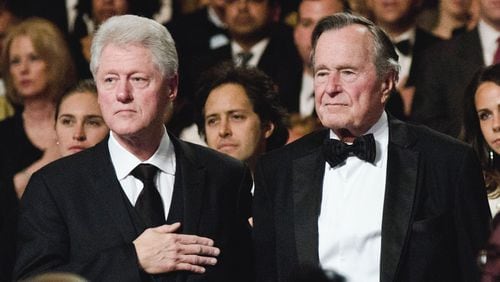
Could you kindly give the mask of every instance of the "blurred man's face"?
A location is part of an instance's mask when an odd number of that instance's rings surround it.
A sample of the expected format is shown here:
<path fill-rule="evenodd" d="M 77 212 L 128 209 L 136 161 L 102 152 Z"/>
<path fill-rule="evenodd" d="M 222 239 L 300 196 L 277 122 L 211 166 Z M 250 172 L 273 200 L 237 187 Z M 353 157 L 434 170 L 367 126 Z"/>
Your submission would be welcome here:
<path fill-rule="evenodd" d="M 370 0 L 371 9 L 373 13 L 376 22 L 382 26 L 391 25 L 397 25 L 401 22 L 407 21 L 409 18 L 413 18 L 415 10 L 419 4 L 417 0 Z"/>
<path fill-rule="evenodd" d="M 314 27 L 319 20 L 324 17 L 338 12 L 342 12 L 344 8 L 340 1 L 326 0 L 303 0 L 299 7 L 299 16 L 297 24 L 294 31 L 294 39 L 295 43 L 303 62 L 305 65 L 309 64 L 311 49 L 311 38 Z"/>
<path fill-rule="evenodd" d="M 383 79 L 379 79 L 374 62 L 374 50 L 372 37 L 366 27 L 359 25 L 351 25 L 340 29 L 325 31 L 319 38 L 315 47 L 314 64 L 314 82 L 316 111 L 320 120 L 324 126 L 332 129 L 341 137 L 340 132 L 347 130 L 352 134 L 356 136 L 362 135 L 378 120 L 384 109 L 385 103 L 394 85 L 393 79 L 389 76 Z"/>
<path fill-rule="evenodd" d="M 257 156 L 264 152 L 266 139 L 272 134 L 272 127 L 263 125 L 258 115 L 254 112 L 252 104 L 248 98 L 245 90 L 241 85 L 232 83 L 227 83 L 214 88 L 210 93 L 204 107 L 205 133 L 208 146 L 221 152 L 243 161 L 251 162 L 257 158 Z"/>
<path fill-rule="evenodd" d="M 275 12 L 275 8 L 269 4 L 268 0 L 226 0 L 226 23 L 229 31 L 234 38 L 252 38 L 262 33 L 272 20 Z"/>
<path fill-rule="evenodd" d="M 225 0 L 210 0 L 209 3 L 209 5 L 216 7 L 224 7 L 225 5 Z"/>
<path fill-rule="evenodd" d="M 445 1 L 447 0 L 441 0 L 439 4 L 440 4 L 440 9 L 444 10 L 444 12 L 457 18 L 462 18 L 466 17 L 469 13 L 472 2 L 472 0 L 458 0 L 450 1 L 452 0 Z"/>
<path fill-rule="evenodd" d="M 98 25 L 102 23 L 109 18 L 116 15 L 123 15 L 127 13 L 129 9 L 128 0 L 92 0 L 92 11 L 94 19 Z"/>

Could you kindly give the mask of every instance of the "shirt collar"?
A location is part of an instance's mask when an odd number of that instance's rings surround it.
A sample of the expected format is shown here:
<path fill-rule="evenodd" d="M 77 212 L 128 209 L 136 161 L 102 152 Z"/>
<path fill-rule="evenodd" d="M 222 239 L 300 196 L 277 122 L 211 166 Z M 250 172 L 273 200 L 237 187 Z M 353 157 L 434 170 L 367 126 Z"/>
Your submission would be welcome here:
<path fill-rule="evenodd" d="M 269 38 L 264 38 L 254 45 L 253 45 L 249 51 L 251 54 L 252 52 L 252 58 L 249 60 L 248 65 L 255 66 L 257 65 L 260 60 L 260 59 L 270 40 Z M 236 42 L 235 41 L 231 41 L 231 45 L 232 55 L 233 58 L 236 58 L 238 53 L 244 52 L 243 48 Z"/>
<path fill-rule="evenodd" d="M 415 43 L 416 33 L 416 27 L 412 27 L 403 33 L 393 38 L 393 42 L 396 43 L 405 40 L 409 40 L 412 45 L 416 44 Z"/>
<path fill-rule="evenodd" d="M 142 163 L 146 163 L 154 165 L 161 171 L 168 174 L 175 175 L 175 154 L 173 145 L 164 126 L 164 133 L 161 139 L 159 147 L 149 159 L 143 162 L 134 155 L 125 149 L 116 139 L 113 132 L 109 135 L 108 144 L 112 163 L 119 181 L 128 176 L 133 169 L 138 165 Z"/>
<path fill-rule="evenodd" d="M 500 35 L 500 32 L 496 31 L 493 27 L 481 19 L 478 24 L 478 30 L 479 36 L 483 50 L 485 50 L 487 54 L 489 49 L 491 52 L 489 53 L 494 53 L 497 47 L 497 39 Z"/>

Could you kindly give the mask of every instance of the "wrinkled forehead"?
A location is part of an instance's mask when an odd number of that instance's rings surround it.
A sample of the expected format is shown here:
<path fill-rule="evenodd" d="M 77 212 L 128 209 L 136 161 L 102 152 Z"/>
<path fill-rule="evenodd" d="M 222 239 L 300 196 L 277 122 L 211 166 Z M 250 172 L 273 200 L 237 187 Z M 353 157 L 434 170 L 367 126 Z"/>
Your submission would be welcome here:
<path fill-rule="evenodd" d="M 365 63 L 368 61 L 373 62 L 374 58 L 374 45 L 371 34 L 366 27 L 359 25 L 352 25 L 336 29 L 331 29 L 324 32 L 320 35 L 316 43 L 313 60 L 314 65 L 321 64 L 323 60 L 348 61 L 354 61 L 361 60 Z"/>

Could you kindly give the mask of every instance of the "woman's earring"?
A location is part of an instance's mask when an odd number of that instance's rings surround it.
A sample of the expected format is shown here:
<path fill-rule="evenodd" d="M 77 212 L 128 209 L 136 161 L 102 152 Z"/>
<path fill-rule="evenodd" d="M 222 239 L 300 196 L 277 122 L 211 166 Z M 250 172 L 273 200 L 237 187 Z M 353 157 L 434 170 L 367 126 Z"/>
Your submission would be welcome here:
<path fill-rule="evenodd" d="M 495 170 L 497 165 L 498 167 L 498 163 L 495 162 L 498 162 L 496 154 L 493 150 L 489 149 L 488 150 L 488 164 L 490 168 L 495 168 Z"/>

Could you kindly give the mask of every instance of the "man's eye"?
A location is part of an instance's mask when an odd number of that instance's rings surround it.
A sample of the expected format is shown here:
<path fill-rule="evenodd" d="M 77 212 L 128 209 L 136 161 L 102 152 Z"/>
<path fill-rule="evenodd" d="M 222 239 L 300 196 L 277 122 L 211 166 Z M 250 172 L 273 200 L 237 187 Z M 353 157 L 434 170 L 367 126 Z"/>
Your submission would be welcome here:
<path fill-rule="evenodd" d="M 64 125 L 69 125 L 73 124 L 73 120 L 69 118 L 61 118 L 60 121 L 61 124 Z"/>
<path fill-rule="evenodd" d="M 312 26 L 313 24 L 314 23 L 310 20 L 308 19 L 302 19 L 301 21 L 300 19 L 299 25 L 306 28 Z"/>
<path fill-rule="evenodd" d="M 215 125 L 217 121 L 218 120 L 214 118 L 210 118 L 206 120 L 206 125 L 211 126 Z"/>
<path fill-rule="evenodd" d="M 143 77 L 132 77 L 131 80 L 132 84 L 136 87 L 140 87 L 140 88 L 148 86 L 149 80 Z"/>
<path fill-rule="evenodd" d="M 230 117 L 234 120 L 241 120 L 245 119 L 245 116 L 241 114 L 235 114 Z"/>

